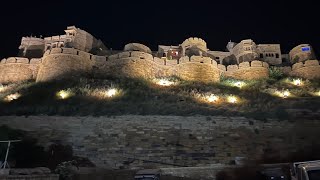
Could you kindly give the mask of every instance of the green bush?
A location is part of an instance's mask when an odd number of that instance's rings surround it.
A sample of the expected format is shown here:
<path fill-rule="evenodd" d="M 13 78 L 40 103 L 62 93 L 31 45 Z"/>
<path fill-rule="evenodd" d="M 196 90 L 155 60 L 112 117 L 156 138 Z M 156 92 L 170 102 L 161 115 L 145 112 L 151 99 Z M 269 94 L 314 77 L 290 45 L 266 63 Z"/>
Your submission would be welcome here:
<path fill-rule="evenodd" d="M 273 79 L 279 80 L 283 78 L 284 76 L 283 72 L 277 67 L 270 67 L 269 70 L 269 77 Z"/>

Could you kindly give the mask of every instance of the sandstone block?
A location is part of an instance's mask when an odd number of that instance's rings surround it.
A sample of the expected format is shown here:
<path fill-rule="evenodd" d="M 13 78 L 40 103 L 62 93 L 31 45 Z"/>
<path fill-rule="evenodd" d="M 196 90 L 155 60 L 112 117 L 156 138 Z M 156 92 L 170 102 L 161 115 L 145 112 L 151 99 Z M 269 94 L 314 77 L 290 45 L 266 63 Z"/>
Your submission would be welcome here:
<path fill-rule="evenodd" d="M 262 67 L 263 65 L 262 61 L 252 61 L 251 63 L 251 67 Z"/>
<path fill-rule="evenodd" d="M 304 64 L 301 62 L 297 63 L 292 66 L 292 69 L 293 71 L 300 68 L 304 67 Z"/>
<path fill-rule="evenodd" d="M 319 61 L 317 60 L 307 60 L 306 62 L 305 60 L 304 66 L 306 67 L 315 66 L 319 66 Z"/>

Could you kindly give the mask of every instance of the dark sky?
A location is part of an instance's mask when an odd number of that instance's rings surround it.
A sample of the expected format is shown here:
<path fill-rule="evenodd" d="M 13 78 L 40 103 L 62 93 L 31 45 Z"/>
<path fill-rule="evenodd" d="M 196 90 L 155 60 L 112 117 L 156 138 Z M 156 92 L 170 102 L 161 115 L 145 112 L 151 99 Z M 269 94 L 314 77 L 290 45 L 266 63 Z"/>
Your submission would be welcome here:
<path fill-rule="evenodd" d="M 250 38 L 257 43 L 281 43 L 283 52 L 287 52 L 296 45 L 303 43 L 310 43 L 316 49 L 320 47 L 319 34 L 320 30 L 317 26 L 320 17 L 319 8 L 314 1 L 305 0 L 297 1 L 270 0 L 266 1 L 223 0 L 219 1 L 209 0 L 190 0 L 172 1 L 164 0 L 160 1 L 148 0 L 113 1 L 107 0 L 101 1 L 86 1 L 72 0 L 68 1 L 48 0 L 35 1 L 31 0 L 12 1 L 1 1 L 1 9 L 0 14 L 1 30 L 0 57 L 15 56 L 22 36 L 35 35 L 47 36 L 64 34 L 64 29 L 69 25 L 74 25 L 87 31 L 104 42 L 107 48 L 122 49 L 125 44 L 131 42 L 140 42 L 156 50 L 158 44 L 177 45 L 181 43 L 188 37 L 200 37 L 206 41 L 210 50 L 224 50 L 229 39 L 238 42 L 243 39 Z"/>

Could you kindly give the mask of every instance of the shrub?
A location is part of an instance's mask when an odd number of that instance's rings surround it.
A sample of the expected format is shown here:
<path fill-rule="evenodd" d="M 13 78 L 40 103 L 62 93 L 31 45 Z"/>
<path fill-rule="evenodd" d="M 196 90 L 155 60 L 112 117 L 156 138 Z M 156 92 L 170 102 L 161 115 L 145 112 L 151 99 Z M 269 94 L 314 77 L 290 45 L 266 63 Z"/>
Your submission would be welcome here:
<path fill-rule="evenodd" d="M 282 71 L 277 67 L 270 67 L 269 70 L 269 77 L 273 79 L 279 80 L 284 77 L 284 75 Z"/>

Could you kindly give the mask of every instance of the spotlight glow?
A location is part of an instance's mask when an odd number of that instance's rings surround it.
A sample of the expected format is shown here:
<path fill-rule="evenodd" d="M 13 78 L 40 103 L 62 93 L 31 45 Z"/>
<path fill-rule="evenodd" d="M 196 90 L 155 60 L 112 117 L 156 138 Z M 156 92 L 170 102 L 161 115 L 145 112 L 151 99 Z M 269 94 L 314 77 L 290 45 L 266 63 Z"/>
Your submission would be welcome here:
<path fill-rule="evenodd" d="M 238 81 L 239 82 L 235 82 L 234 85 L 235 86 L 239 88 L 241 88 L 246 84 L 244 82 Z"/>
<path fill-rule="evenodd" d="M 280 97 L 283 98 L 289 98 L 287 97 L 291 96 L 291 94 L 289 90 L 284 90 L 286 91 L 277 91 L 274 93 L 275 95 Z"/>
<path fill-rule="evenodd" d="M 229 96 L 227 99 L 228 102 L 234 104 L 238 102 L 238 101 L 237 97 L 233 96 Z"/>
<path fill-rule="evenodd" d="M 118 90 L 114 88 L 110 88 L 112 89 L 107 90 L 105 94 L 106 94 L 107 97 L 111 97 L 115 96 L 118 92 Z"/>
<path fill-rule="evenodd" d="M 207 101 L 211 103 L 216 102 L 219 100 L 219 97 L 213 94 L 211 94 L 211 95 L 206 97 Z"/>
<path fill-rule="evenodd" d="M 294 79 L 293 82 L 294 85 L 298 86 L 302 86 L 303 84 L 302 80 L 300 79 Z"/>
<path fill-rule="evenodd" d="M 283 98 L 285 98 L 289 97 L 291 93 L 287 90 L 283 92 Z"/>
<path fill-rule="evenodd" d="M 60 99 L 66 99 L 70 97 L 71 95 L 71 93 L 65 90 L 62 90 L 58 92 L 57 95 Z"/>
<path fill-rule="evenodd" d="M 6 91 L 5 90 L 5 86 L 4 86 L 0 84 L 0 92 Z"/>
<path fill-rule="evenodd" d="M 173 81 L 170 81 L 166 79 L 160 79 L 156 81 L 157 84 L 163 86 L 171 86 L 175 84 Z"/>
<path fill-rule="evenodd" d="M 7 95 L 4 100 L 8 102 L 10 102 L 17 99 L 21 97 L 21 94 L 17 93 L 15 93 L 13 94 Z"/>

